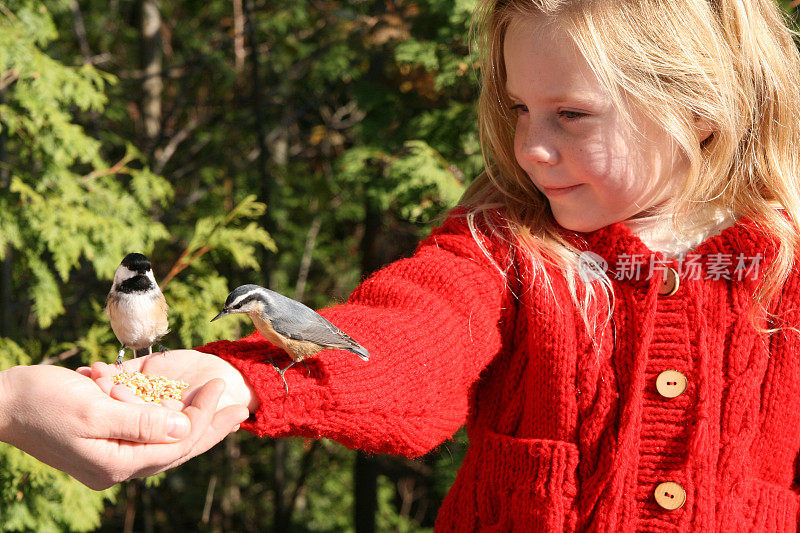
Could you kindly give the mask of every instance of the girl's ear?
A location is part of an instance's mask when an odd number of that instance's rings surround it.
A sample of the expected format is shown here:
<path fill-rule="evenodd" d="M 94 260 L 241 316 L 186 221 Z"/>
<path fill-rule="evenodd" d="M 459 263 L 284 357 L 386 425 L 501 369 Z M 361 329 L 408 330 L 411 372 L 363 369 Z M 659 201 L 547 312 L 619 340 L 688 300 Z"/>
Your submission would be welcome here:
<path fill-rule="evenodd" d="M 709 120 L 702 118 L 698 115 L 694 113 L 694 119 L 695 127 L 698 139 L 701 145 L 708 139 L 711 137 L 714 132 L 714 128 Z"/>

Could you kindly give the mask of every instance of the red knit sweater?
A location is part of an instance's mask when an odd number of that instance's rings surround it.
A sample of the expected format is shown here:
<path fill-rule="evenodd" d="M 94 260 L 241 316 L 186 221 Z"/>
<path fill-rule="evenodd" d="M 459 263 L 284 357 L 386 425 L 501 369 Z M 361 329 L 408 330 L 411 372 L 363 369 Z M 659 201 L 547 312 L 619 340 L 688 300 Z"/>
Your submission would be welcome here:
<path fill-rule="evenodd" d="M 552 288 L 560 303 L 550 299 L 546 285 L 500 238 L 484 236 L 484 244 L 496 264 L 492 264 L 477 245 L 462 218 L 454 215 L 419 246 L 413 257 L 391 264 L 366 280 L 346 303 L 321 313 L 365 346 L 372 355 L 369 363 L 343 351 L 327 351 L 310 361 L 311 378 L 301 366 L 288 371 L 289 397 L 265 355 L 277 352 L 256 333 L 237 342 L 218 341 L 203 348 L 230 361 L 246 376 L 260 397 L 260 408 L 243 427 L 259 436 L 327 437 L 366 451 L 417 456 L 433 449 L 466 422 L 471 447 L 437 518 L 438 531 L 712 531 L 796 531 L 798 522 L 798 490 L 794 483 L 800 440 L 800 371 L 798 335 L 784 330 L 769 337 L 759 336 L 748 321 L 747 309 L 756 282 L 774 255 L 775 243 L 746 218 L 692 251 L 703 258 L 684 273 L 675 295 L 661 295 L 662 276 L 631 275 L 630 264 L 663 260 L 620 223 L 583 235 L 564 232 L 577 245 L 607 259 L 616 303 L 612 320 L 600 333 L 599 351 L 593 347 L 579 314 L 573 309 L 564 277 L 551 270 Z M 795 272 L 780 295 L 784 321 L 797 327 L 800 290 Z M 676 370 L 687 378 L 683 394 L 669 399 L 657 392 L 656 380 L 664 370 Z M 653 493 L 661 482 L 677 482 L 686 502 L 677 510 L 662 509 Z M 735 269 L 738 257 L 762 257 L 761 265 L 740 277 Z M 673 485 L 661 497 L 676 499 Z"/>

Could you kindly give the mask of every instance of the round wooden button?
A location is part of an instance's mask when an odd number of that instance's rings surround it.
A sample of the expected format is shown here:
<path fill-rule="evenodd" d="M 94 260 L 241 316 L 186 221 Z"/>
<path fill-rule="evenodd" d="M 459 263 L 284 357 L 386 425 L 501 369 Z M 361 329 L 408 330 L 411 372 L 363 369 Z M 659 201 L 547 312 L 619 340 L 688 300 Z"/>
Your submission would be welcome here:
<path fill-rule="evenodd" d="M 656 388 L 660 395 L 666 398 L 674 398 L 681 395 L 687 389 L 687 379 L 681 372 L 674 370 L 665 370 L 659 374 L 656 380 Z"/>
<path fill-rule="evenodd" d="M 664 281 L 659 290 L 659 294 L 663 296 L 673 296 L 678 290 L 680 283 L 679 277 L 676 270 L 670 267 L 668 267 L 664 274 Z"/>
<path fill-rule="evenodd" d="M 678 484 L 674 482 L 665 482 L 660 484 L 655 488 L 654 496 L 656 501 L 659 506 L 666 510 L 675 510 L 680 508 L 685 502 L 686 498 L 686 494 L 683 488 Z"/>

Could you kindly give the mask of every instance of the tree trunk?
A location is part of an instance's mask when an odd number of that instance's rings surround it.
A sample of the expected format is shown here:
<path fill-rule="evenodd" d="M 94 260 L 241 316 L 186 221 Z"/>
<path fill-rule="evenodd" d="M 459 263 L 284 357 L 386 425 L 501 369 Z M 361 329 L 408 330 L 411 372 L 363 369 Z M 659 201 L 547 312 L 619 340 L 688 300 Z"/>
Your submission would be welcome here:
<path fill-rule="evenodd" d="M 260 186 L 259 199 L 267 204 L 268 208 L 261 221 L 262 226 L 271 236 L 275 234 L 274 221 L 272 214 L 273 200 L 272 196 L 273 182 L 269 172 L 269 160 L 270 154 L 267 139 L 263 97 L 262 93 L 264 86 L 262 82 L 258 44 L 253 11 L 253 0 L 244 0 L 244 10 L 246 29 L 250 44 L 250 59 L 251 67 L 253 115 L 256 121 L 255 127 L 259 154 L 257 162 L 258 174 Z M 266 286 L 272 288 L 271 271 L 271 252 L 264 250 L 261 260 L 262 271 L 268 278 L 264 280 Z"/>
<path fill-rule="evenodd" d="M 141 21 L 142 49 L 142 69 L 144 77 L 142 85 L 142 111 L 144 135 L 148 153 L 152 154 L 156 146 L 161 128 L 161 115 L 163 84 L 162 75 L 162 54 L 160 0 L 142 0 Z"/>
<path fill-rule="evenodd" d="M 10 336 L 12 328 L 12 281 L 13 251 L 10 245 L 7 245 L 0 275 L 0 336 L 6 337 Z M 6 127 L 0 127 L 0 188 L 7 188 L 10 183 L 10 172 L 7 157 L 7 149 L 8 131 Z M 4 93 L 0 89 L 0 106 L 4 101 Z"/>
<path fill-rule="evenodd" d="M 373 459 L 363 452 L 358 451 L 354 470 L 355 498 L 355 533 L 374 533 L 376 529 L 377 497 L 377 482 L 378 468 Z"/>
<path fill-rule="evenodd" d="M 377 482 L 378 468 L 374 460 L 365 453 L 358 451 L 354 471 L 355 501 L 355 533 L 374 533 L 376 527 L 377 497 Z M 376 270 L 382 265 L 383 261 L 378 248 L 378 236 L 383 223 L 383 215 L 380 210 L 375 207 L 366 194 L 364 194 L 365 219 L 364 224 L 364 233 L 361 243 L 361 264 L 362 278 Z"/>
<path fill-rule="evenodd" d="M 92 57 L 91 51 L 89 47 L 83 17 L 79 6 L 77 0 L 70 0 L 69 7 L 73 16 L 73 23 L 75 35 L 77 41 L 85 64 L 91 63 Z"/>
<path fill-rule="evenodd" d="M 234 64 L 236 72 L 239 73 L 243 70 L 245 55 L 246 55 L 244 41 L 244 18 L 242 0 L 232 0 L 233 4 L 234 22 Z"/>
<path fill-rule="evenodd" d="M 224 444 L 225 453 L 223 457 L 225 486 L 222 503 L 222 510 L 224 515 L 223 522 L 225 529 L 229 531 L 234 530 L 235 514 L 239 509 L 241 502 L 241 491 L 237 481 L 239 469 L 239 459 L 241 455 L 240 441 L 234 434 L 225 439 Z"/>
<path fill-rule="evenodd" d="M 288 443 L 285 439 L 274 439 L 273 474 L 274 505 L 273 526 L 273 530 L 277 532 L 289 530 L 290 518 L 287 514 L 284 503 L 287 490 L 285 462 Z"/>

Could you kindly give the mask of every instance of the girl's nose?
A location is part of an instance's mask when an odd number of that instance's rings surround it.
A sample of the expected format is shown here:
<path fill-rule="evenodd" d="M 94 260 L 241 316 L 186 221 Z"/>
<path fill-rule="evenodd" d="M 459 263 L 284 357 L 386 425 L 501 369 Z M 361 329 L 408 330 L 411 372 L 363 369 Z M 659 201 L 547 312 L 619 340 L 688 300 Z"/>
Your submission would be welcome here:
<path fill-rule="evenodd" d="M 553 165 L 557 163 L 558 159 L 558 154 L 553 147 L 541 143 L 536 144 L 525 148 L 525 157 L 532 163 L 548 165 Z"/>
<path fill-rule="evenodd" d="M 532 164 L 547 165 L 553 165 L 559 163 L 560 155 L 554 143 L 544 135 L 533 135 L 529 134 L 522 140 L 521 147 L 521 156 L 528 162 Z"/>

